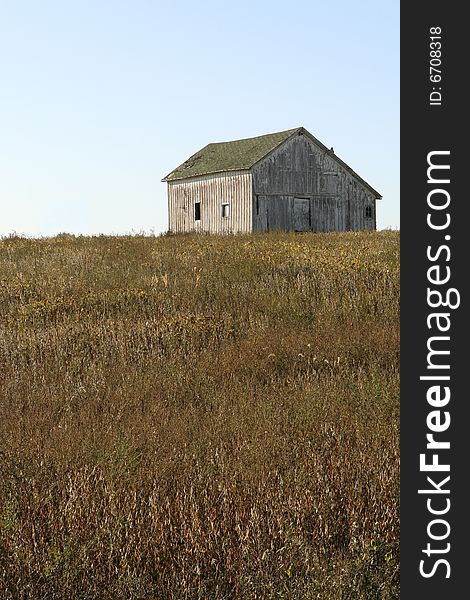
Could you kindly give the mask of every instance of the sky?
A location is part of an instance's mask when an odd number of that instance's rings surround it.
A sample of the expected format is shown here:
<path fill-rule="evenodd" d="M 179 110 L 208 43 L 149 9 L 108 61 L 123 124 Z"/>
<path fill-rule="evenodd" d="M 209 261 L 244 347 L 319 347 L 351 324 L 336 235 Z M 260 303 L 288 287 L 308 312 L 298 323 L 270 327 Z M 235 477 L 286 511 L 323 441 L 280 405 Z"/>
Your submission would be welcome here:
<path fill-rule="evenodd" d="M 164 232 L 167 228 L 166 186 L 160 179 L 207 143 L 254 136 L 304 126 L 383 195 L 377 210 L 377 228 L 399 228 L 399 0 L 337 0 L 333 3 L 316 0 L 238 0 L 232 3 L 218 1 L 72 0 L 0 0 L 0 235 L 49 236 L 64 232 L 89 235 Z"/>

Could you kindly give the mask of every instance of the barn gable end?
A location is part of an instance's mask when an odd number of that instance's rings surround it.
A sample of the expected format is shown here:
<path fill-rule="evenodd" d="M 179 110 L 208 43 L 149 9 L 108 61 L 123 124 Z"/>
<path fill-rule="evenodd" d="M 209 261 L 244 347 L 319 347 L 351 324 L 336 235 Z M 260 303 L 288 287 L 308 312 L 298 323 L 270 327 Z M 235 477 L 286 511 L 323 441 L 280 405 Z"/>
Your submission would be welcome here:
<path fill-rule="evenodd" d="M 328 149 L 305 130 L 300 129 L 282 144 L 252 167 L 253 183 L 253 231 L 283 230 L 328 232 L 326 231 L 372 230 L 376 228 L 376 211 L 375 200 L 381 197 L 376 191 L 335 155 L 332 149 Z"/>

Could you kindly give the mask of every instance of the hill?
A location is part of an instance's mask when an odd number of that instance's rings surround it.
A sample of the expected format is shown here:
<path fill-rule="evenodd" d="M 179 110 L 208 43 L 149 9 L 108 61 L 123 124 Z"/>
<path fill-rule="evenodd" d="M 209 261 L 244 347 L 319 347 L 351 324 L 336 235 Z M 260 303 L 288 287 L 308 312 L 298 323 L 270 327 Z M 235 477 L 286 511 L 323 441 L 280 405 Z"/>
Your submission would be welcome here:
<path fill-rule="evenodd" d="M 133 599 L 148 598 L 399 598 L 399 233 L 389 232 L 322 234 L 272 234 L 245 236 L 79 237 L 63 235 L 50 239 L 5 238 L 0 243 L 0 366 L 0 440 L 0 597 L 5 598 Z"/>

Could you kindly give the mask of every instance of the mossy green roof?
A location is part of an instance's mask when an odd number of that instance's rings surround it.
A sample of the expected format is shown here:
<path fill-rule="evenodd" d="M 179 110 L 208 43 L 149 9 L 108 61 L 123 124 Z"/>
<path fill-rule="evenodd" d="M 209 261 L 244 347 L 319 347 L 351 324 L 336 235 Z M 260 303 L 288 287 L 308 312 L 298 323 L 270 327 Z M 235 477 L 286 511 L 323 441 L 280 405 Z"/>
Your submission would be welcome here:
<path fill-rule="evenodd" d="M 281 144 L 301 127 L 284 131 L 246 139 L 209 144 L 200 150 L 166 176 L 162 181 L 169 181 L 204 175 L 237 170 L 247 170 Z"/>
<path fill-rule="evenodd" d="M 334 153 L 333 148 L 329 149 L 303 127 L 293 129 L 251 138 L 232 141 L 209 144 L 193 155 L 169 174 L 162 181 L 182 180 L 187 178 L 230 171 L 247 170 L 252 167 L 295 133 L 304 134 L 309 138 L 321 149 L 328 154 L 340 165 L 372 192 L 377 199 L 383 198 L 380 194 Z"/>

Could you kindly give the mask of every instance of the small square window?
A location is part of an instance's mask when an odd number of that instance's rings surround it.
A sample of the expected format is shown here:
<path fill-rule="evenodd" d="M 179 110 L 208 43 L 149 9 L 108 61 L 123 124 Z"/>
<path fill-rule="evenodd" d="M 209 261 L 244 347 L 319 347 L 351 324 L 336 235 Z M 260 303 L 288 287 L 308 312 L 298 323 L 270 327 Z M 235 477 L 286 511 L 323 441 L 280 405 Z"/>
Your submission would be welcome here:
<path fill-rule="evenodd" d="M 194 217 L 195 221 L 200 221 L 201 219 L 201 203 L 199 202 L 195 202 L 194 209 Z"/>
<path fill-rule="evenodd" d="M 229 217 L 230 215 L 230 205 L 226 203 L 224 204 L 222 204 L 222 217 L 225 218 Z"/>
<path fill-rule="evenodd" d="M 373 214 L 372 213 L 372 207 L 370 206 L 366 206 L 365 210 L 365 214 L 366 218 L 372 218 Z"/>

